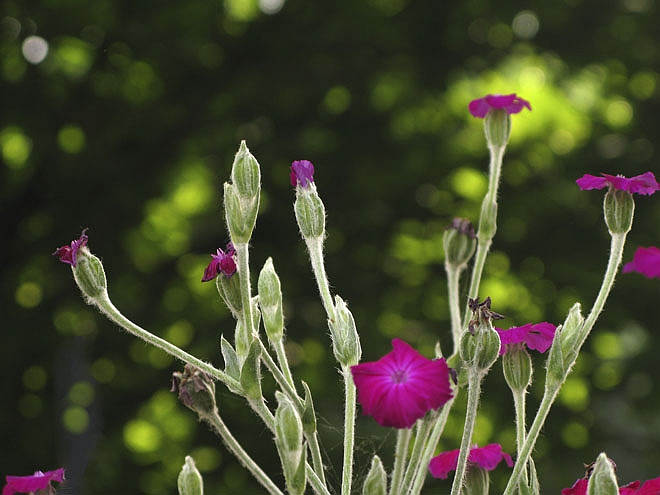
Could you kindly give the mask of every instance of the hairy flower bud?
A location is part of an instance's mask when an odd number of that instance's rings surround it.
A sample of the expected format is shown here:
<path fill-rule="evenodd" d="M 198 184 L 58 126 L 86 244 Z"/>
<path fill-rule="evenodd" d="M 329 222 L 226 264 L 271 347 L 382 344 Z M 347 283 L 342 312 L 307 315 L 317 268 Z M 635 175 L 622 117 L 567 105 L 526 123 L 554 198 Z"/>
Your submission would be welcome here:
<path fill-rule="evenodd" d="M 581 307 L 580 303 L 575 303 L 570 310 L 563 325 L 557 328 L 556 334 L 549 352 L 547 363 L 547 372 L 546 387 L 551 386 L 558 386 L 563 380 L 570 370 L 570 368 L 575 360 L 579 349 L 581 331 L 584 321 L 581 311 Z"/>
<path fill-rule="evenodd" d="M 508 142 L 511 131 L 511 118 L 508 112 L 502 109 L 491 109 L 485 117 L 484 120 L 484 130 L 487 142 L 489 147 L 504 147 Z"/>
<path fill-rule="evenodd" d="M 305 391 L 305 396 L 303 404 L 303 408 L 301 416 L 303 427 L 305 434 L 312 434 L 316 432 L 317 426 L 315 411 L 313 402 L 311 392 L 306 382 L 302 380 L 302 384 Z"/>
<path fill-rule="evenodd" d="M 276 398 L 279 404 L 275 413 L 275 442 L 282 465 L 289 494 L 301 495 L 305 492 L 306 480 L 305 471 L 306 449 L 303 443 L 303 427 L 301 419 L 293 403 L 282 393 L 276 391 Z"/>
<path fill-rule="evenodd" d="M 362 495 L 386 495 L 387 489 L 387 475 L 381 460 L 377 455 L 373 456 L 369 471 L 365 479 L 362 491 Z"/>
<path fill-rule="evenodd" d="M 343 366 L 350 366 L 355 365 L 360 361 L 361 355 L 361 348 L 360 341 L 353 316 L 346 304 L 339 296 L 335 296 L 335 307 L 336 319 L 334 322 L 330 321 L 328 323 L 331 333 L 333 348 L 333 352 L 338 362 Z"/>
<path fill-rule="evenodd" d="M 502 357 L 502 363 L 505 379 L 511 390 L 518 392 L 524 392 L 531 382 L 532 374 L 532 365 L 531 358 L 524 345 L 525 344 L 510 344 L 507 352 Z"/>
<path fill-rule="evenodd" d="M 234 276 L 228 277 L 224 276 L 216 277 L 216 286 L 219 294 L 235 319 L 240 319 L 242 310 L 242 305 L 240 289 L 240 276 Z"/>
<path fill-rule="evenodd" d="M 247 356 L 242 364 L 239 381 L 245 397 L 249 400 L 261 400 L 262 396 L 261 381 L 261 373 L 260 364 L 261 350 L 255 338 L 250 346 Z"/>
<path fill-rule="evenodd" d="M 483 469 L 477 465 L 471 465 L 467 471 L 465 477 L 464 485 L 460 495 L 488 495 L 489 491 L 489 474 L 487 470 Z"/>
<path fill-rule="evenodd" d="M 271 343 L 278 343 L 283 337 L 283 325 L 282 296 L 280 280 L 273 266 L 272 258 L 268 258 L 265 263 L 259 275 L 258 284 L 259 303 L 266 333 L 268 338 Z"/>
<path fill-rule="evenodd" d="M 90 299 L 94 299 L 105 293 L 107 289 L 107 282 L 106 277 L 102 263 L 99 258 L 93 255 L 87 247 L 82 247 L 78 253 L 77 265 L 71 267 L 74 275 L 74 279 L 84 295 Z"/>
<path fill-rule="evenodd" d="M 215 383 L 209 375 L 192 365 L 186 364 L 183 372 L 174 372 L 172 375 L 172 383 L 171 392 L 177 392 L 179 400 L 187 407 L 199 414 L 201 416 L 205 416 L 212 414 L 216 411 L 215 388 Z"/>
<path fill-rule="evenodd" d="M 605 453 L 601 453 L 598 457 L 593 467 L 589 480 L 587 494 L 590 495 L 619 495 L 619 490 L 615 472 L 615 468 L 610 460 Z"/>
<path fill-rule="evenodd" d="M 304 239 L 315 238 L 323 238 L 325 234 L 325 208 L 323 203 L 317 192 L 314 183 L 310 183 L 309 187 L 296 187 L 296 198 L 294 207 L 296 218 L 301 233 Z"/>
<path fill-rule="evenodd" d="M 634 212 L 634 201 L 631 193 L 610 187 L 604 198 L 603 209 L 606 223 L 611 234 L 624 234 L 630 231 L 632 224 Z"/>
<path fill-rule="evenodd" d="M 490 240 L 494 237 L 497 227 L 497 216 L 498 206 L 495 200 L 488 194 L 484 198 L 482 203 L 477 236 L 481 242 Z"/>
<path fill-rule="evenodd" d="M 203 480 L 201 475 L 196 466 L 192 457 L 186 456 L 185 461 L 179 474 L 177 482 L 179 495 L 203 495 Z"/>
<path fill-rule="evenodd" d="M 473 315 L 468 327 L 468 331 L 464 333 L 460 341 L 459 352 L 462 360 L 468 368 L 473 368 L 481 372 L 488 370 L 498 358 L 501 344 L 499 335 L 492 325 L 492 319 L 499 319 L 503 318 L 501 315 L 491 310 L 491 301 L 489 297 L 481 303 L 476 299 L 470 300 L 470 308 L 472 309 Z"/>
<path fill-rule="evenodd" d="M 238 151 L 235 156 L 231 173 L 231 179 L 239 194 L 246 199 L 252 199 L 257 197 L 260 192 L 260 169 L 259 164 L 254 156 L 250 152 L 246 145 L 245 140 L 242 140 Z"/>
<path fill-rule="evenodd" d="M 464 266 L 470 259 L 473 255 L 476 247 L 476 237 L 474 228 L 468 219 L 454 218 L 451 225 L 445 231 L 443 237 L 443 243 L 445 254 L 445 260 L 448 265 L 459 267 Z"/>

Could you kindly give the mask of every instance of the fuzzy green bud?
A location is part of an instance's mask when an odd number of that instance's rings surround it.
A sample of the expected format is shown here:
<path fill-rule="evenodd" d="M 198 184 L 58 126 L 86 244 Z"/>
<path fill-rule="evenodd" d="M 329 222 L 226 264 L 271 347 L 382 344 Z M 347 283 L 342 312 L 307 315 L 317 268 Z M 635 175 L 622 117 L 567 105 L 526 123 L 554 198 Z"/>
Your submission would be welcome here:
<path fill-rule="evenodd" d="M 256 340 L 253 340 L 248 353 L 242 365 L 239 380 L 244 396 L 249 400 L 261 400 L 262 398 L 260 361 L 261 353 L 260 347 Z"/>
<path fill-rule="evenodd" d="M 240 287 L 240 277 L 235 274 L 230 277 L 220 275 L 215 279 L 218 292 L 224 302 L 232 314 L 235 319 L 240 319 L 242 310 L 242 305 Z"/>
<path fill-rule="evenodd" d="M 489 472 L 476 465 L 470 465 L 466 473 L 464 485 L 460 495 L 488 495 L 489 491 Z"/>
<path fill-rule="evenodd" d="M 245 140 L 242 140 L 238 151 L 235 156 L 232 168 L 231 177 L 232 183 L 235 185 L 239 195 L 247 199 L 252 199 L 257 197 L 260 192 L 260 169 L 259 164 L 254 156 L 250 152 L 246 145 Z"/>
<path fill-rule="evenodd" d="M 203 480 L 201 475 L 196 466 L 192 457 L 186 456 L 185 461 L 179 474 L 177 482 L 179 495 L 203 495 L 204 492 L 203 487 Z"/>
<path fill-rule="evenodd" d="M 329 320 L 328 323 L 331 334 L 334 355 L 338 362 L 343 366 L 351 366 L 359 363 L 361 356 L 361 346 L 354 319 L 352 314 L 343 300 L 339 296 L 335 296 L 335 310 L 336 318 L 334 322 Z"/>
<path fill-rule="evenodd" d="M 473 255 L 476 247 L 476 237 L 474 228 L 468 219 L 454 218 L 451 225 L 445 231 L 443 237 L 443 243 L 445 254 L 445 261 L 447 265 L 458 267 L 464 266 L 470 259 Z"/>
<path fill-rule="evenodd" d="M 194 411 L 201 417 L 207 416 L 214 413 L 217 410 L 215 396 L 215 383 L 209 375 L 190 364 L 185 364 L 183 372 L 174 372 L 172 375 L 172 384 L 171 391 L 177 393 L 180 401 L 187 407 Z"/>
<path fill-rule="evenodd" d="M 301 233 L 304 239 L 317 238 L 323 238 L 325 234 L 325 208 L 323 203 L 316 190 L 316 187 L 312 182 L 309 186 L 304 188 L 300 187 L 296 188 L 296 198 L 294 207 L 296 218 Z"/>
<path fill-rule="evenodd" d="M 508 142 L 511 131 L 511 117 L 505 110 L 499 109 L 491 109 L 485 117 L 484 120 L 484 130 L 487 142 L 489 147 L 504 147 Z"/>
<path fill-rule="evenodd" d="M 624 234 L 630 231 L 632 224 L 635 206 L 632 194 L 626 191 L 616 190 L 611 186 L 604 198 L 603 209 L 606 223 L 611 234 Z"/>
<path fill-rule="evenodd" d="M 224 183 L 224 198 L 225 216 L 231 239 L 234 245 L 249 243 L 255 224 L 258 212 L 260 198 L 258 193 L 256 197 L 246 199 L 240 195 L 235 184 Z"/>
<path fill-rule="evenodd" d="M 231 344 L 221 335 L 221 342 L 220 346 L 225 366 L 224 370 L 226 374 L 237 381 L 240 381 L 240 363 L 237 355 Z M 227 384 L 227 386 L 234 394 L 242 395 L 242 390 Z"/>
<path fill-rule="evenodd" d="M 581 331 L 584 321 L 581 311 L 581 307 L 580 303 L 575 303 L 570 310 L 563 324 L 557 328 L 553 342 L 548 355 L 547 364 L 548 376 L 547 374 L 546 386 L 558 386 L 563 380 L 568 373 L 577 356 L 581 338 Z"/>
<path fill-rule="evenodd" d="M 370 469 L 365 479 L 362 491 L 362 495 L 386 495 L 387 489 L 387 475 L 381 460 L 377 455 L 373 456 Z"/>
<path fill-rule="evenodd" d="M 502 357 L 502 363 L 505 380 L 512 391 L 519 392 L 524 392 L 531 383 L 532 373 L 532 365 L 531 358 L 524 345 L 525 344 L 514 344 L 509 346 L 506 352 Z"/>
<path fill-rule="evenodd" d="M 306 382 L 302 381 L 302 384 L 305 391 L 305 395 L 301 417 L 303 428 L 305 434 L 312 434 L 316 432 L 317 426 L 315 411 L 313 402 L 311 392 Z"/>
<path fill-rule="evenodd" d="M 499 335 L 490 324 L 490 329 L 478 330 L 473 334 L 468 331 L 464 333 L 461 339 L 459 350 L 462 359 L 468 367 L 472 367 L 481 372 L 485 372 L 494 364 L 498 357 L 501 343 Z"/>
<path fill-rule="evenodd" d="M 271 343 L 278 343 L 283 337 L 283 327 L 282 294 L 280 281 L 273 265 L 272 258 L 268 258 L 265 263 L 259 275 L 258 284 L 259 303 L 266 333 L 268 338 Z"/>
<path fill-rule="evenodd" d="M 78 251 L 76 266 L 72 266 L 73 275 L 76 282 L 82 292 L 88 299 L 92 300 L 106 293 L 107 289 L 107 281 L 102 263 L 99 258 L 93 255 L 87 247 L 83 247 Z"/>
<path fill-rule="evenodd" d="M 619 490 L 615 472 L 615 468 L 610 460 L 605 453 L 601 453 L 594 464 L 589 480 L 587 492 L 588 495 L 619 495 Z"/>
<path fill-rule="evenodd" d="M 497 216 L 498 206 L 496 201 L 492 198 L 490 194 L 487 194 L 484 198 L 482 202 L 478 231 L 477 235 L 480 241 L 485 242 L 491 240 L 495 235 L 497 228 Z"/>
<path fill-rule="evenodd" d="M 282 393 L 276 391 L 276 397 L 278 404 L 275 414 L 275 442 L 282 465 L 289 494 L 303 495 L 306 484 L 305 468 L 306 449 L 303 443 L 303 427 L 301 419 L 293 403 Z"/>

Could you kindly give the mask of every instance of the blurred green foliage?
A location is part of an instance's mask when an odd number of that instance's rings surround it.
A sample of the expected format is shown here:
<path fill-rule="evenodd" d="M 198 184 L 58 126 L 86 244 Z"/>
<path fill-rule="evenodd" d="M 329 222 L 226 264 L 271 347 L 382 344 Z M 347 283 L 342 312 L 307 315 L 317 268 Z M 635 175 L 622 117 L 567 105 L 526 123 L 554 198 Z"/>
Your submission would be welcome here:
<path fill-rule="evenodd" d="M 487 155 L 480 122 L 467 114 L 467 102 L 486 93 L 515 91 L 532 102 L 533 111 L 514 116 L 511 144 L 504 165 L 498 231 L 481 288 L 511 325 L 544 320 L 559 323 L 576 299 L 588 309 L 598 288 L 608 246 L 598 192 L 579 192 L 573 181 L 587 171 L 634 174 L 657 169 L 660 39 L 655 0 L 544 0 L 527 10 L 520 2 L 375 0 L 308 2 L 297 0 L 194 0 L 183 2 L 47 0 L 32 2 L 5 1 L 0 9 L 0 73 L 3 101 L 0 135 L 3 259 L 2 273 L 3 363 L 0 464 L 7 475 L 66 466 L 69 493 L 175 493 L 176 476 L 186 454 L 192 454 L 210 493 L 253 493 L 260 489 L 205 428 L 167 392 L 169 376 L 181 364 L 120 332 L 83 303 L 67 269 L 49 254 L 90 226 L 90 248 L 105 261 L 112 299 L 128 316 L 194 354 L 219 364 L 219 335 L 233 333 L 233 326 L 212 285 L 198 282 L 210 252 L 227 242 L 219 193 L 240 139 L 245 139 L 263 167 L 262 211 L 253 240 L 253 272 L 271 255 L 283 282 L 290 360 L 315 393 L 324 456 L 337 467 L 341 456 L 341 389 L 331 356 L 324 318 L 293 216 L 287 166 L 295 158 L 315 162 L 317 183 L 328 210 L 328 272 L 337 291 L 349 301 L 361 332 L 365 359 L 374 360 L 388 350 L 390 337 L 399 336 L 431 356 L 436 340 L 450 348 L 441 236 L 450 218 L 457 215 L 476 220 L 485 186 Z M 556 493 L 582 475 L 582 465 L 604 450 L 617 461 L 622 481 L 660 475 L 659 373 L 653 349 L 658 346 L 658 282 L 633 275 L 623 276 L 549 419 L 535 453 L 545 493 Z M 497 441 L 514 451 L 513 405 L 497 366 L 486 381 L 475 442 Z M 270 435 L 238 398 L 219 390 L 221 414 L 258 462 L 282 483 Z M 357 477 L 364 477 L 374 451 L 390 458 L 394 436 L 366 417 L 358 421 Z M 626 260 L 638 245 L 658 245 L 660 202 L 640 197 Z M 464 403 L 458 402 L 440 447 L 458 447 Z M 529 400 L 532 410 L 542 391 L 543 360 L 536 357 L 537 374 Z M 500 467 L 493 483 L 503 487 L 507 471 Z M 431 479 L 428 486 L 448 491 L 449 484 Z M 328 476 L 335 485 L 340 475 L 335 469 Z"/>

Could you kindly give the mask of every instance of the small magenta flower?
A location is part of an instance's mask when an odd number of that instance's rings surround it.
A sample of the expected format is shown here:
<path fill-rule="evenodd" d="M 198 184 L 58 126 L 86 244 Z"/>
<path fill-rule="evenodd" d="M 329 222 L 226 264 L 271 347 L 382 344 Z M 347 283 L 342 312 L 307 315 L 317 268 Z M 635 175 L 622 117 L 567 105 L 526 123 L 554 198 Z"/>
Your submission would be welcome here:
<path fill-rule="evenodd" d="M 480 448 L 476 446 L 470 449 L 468 457 L 468 462 L 480 466 L 483 470 L 491 471 L 495 469 L 503 459 L 510 468 L 514 465 L 511 456 L 505 452 L 499 444 L 493 443 Z M 447 479 L 449 472 L 456 470 L 459 454 L 459 449 L 444 452 L 430 460 L 429 469 L 433 477 L 441 479 Z"/>
<path fill-rule="evenodd" d="M 646 481 L 642 485 L 640 481 L 635 481 L 619 488 L 619 495 L 656 495 L 660 494 L 660 477 Z M 588 485 L 589 481 L 587 477 L 578 479 L 570 488 L 563 488 L 561 494 L 564 495 L 587 495 L 588 491 Z"/>
<path fill-rule="evenodd" d="M 657 181 L 653 173 L 649 171 L 639 175 L 629 178 L 619 175 L 614 176 L 602 173 L 602 178 L 588 174 L 576 180 L 577 185 L 583 190 L 603 189 L 608 186 L 616 190 L 625 191 L 633 194 L 651 195 L 660 189 L 660 185 Z"/>
<path fill-rule="evenodd" d="M 309 186 L 309 184 L 314 182 L 313 176 L 314 172 L 314 167 L 311 161 L 305 160 L 292 161 L 290 176 L 291 185 L 295 187 L 299 184 L 301 187 L 305 188 Z"/>
<path fill-rule="evenodd" d="M 225 252 L 218 247 L 216 254 L 211 254 L 212 260 L 206 268 L 201 282 L 206 282 L 212 280 L 222 273 L 229 278 L 236 272 L 236 264 L 234 258 L 235 250 L 233 245 L 231 242 L 227 244 Z"/>
<path fill-rule="evenodd" d="M 501 343 L 500 356 L 506 353 L 509 345 L 520 343 L 525 344 L 529 349 L 536 350 L 542 353 L 546 352 L 551 346 L 553 341 L 556 330 L 556 326 L 547 322 L 543 322 L 534 324 L 530 323 L 517 327 L 513 327 L 506 330 L 495 328 L 499 334 Z"/>
<path fill-rule="evenodd" d="M 46 472 L 36 471 L 32 476 L 6 476 L 6 484 L 3 489 L 2 495 L 13 495 L 16 493 L 33 493 L 39 490 L 44 490 L 52 488 L 50 483 L 53 481 L 60 483 L 64 481 L 64 469 L 60 468 L 56 470 Z"/>
<path fill-rule="evenodd" d="M 623 273 L 637 272 L 648 278 L 660 278 L 660 249 L 656 247 L 652 246 L 647 248 L 641 247 L 638 248 L 635 253 L 632 261 L 626 264 L 623 268 Z"/>
<path fill-rule="evenodd" d="M 351 367 L 354 382 L 357 388 L 358 398 L 364 414 L 371 415 L 382 427 L 409 428 L 429 411 L 443 406 L 452 396 L 449 380 L 449 369 L 444 359 L 431 360 L 424 357 L 404 341 L 399 339 L 392 339 L 393 350 L 377 361 L 358 364 Z"/>
<path fill-rule="evenodd" d="M 79 238 L 74 240 L 68 245 L 61 246 L 52 254 L 58 257 L 61 262 L 69 264 L 74 267 L 77 265 L 77 254 L 79 249 L 87 245 L 88 237 L 86 234 L 87 228 L 82 231 L 82 232 Z"/>
<path fill-rule="evenodd" d="M 508 95 L 490 94 L 470 102 L 468 107 L 470 112 L 474 117 L 483 118 L 487 115 L 489 111 L 493 109 L 497 110 L 501 109 L 506 111 L 507 114 L 515 114 L 520 112 L 525 107 L 531 111 L 531 106 L 529 102 L 513 93 Z"/>

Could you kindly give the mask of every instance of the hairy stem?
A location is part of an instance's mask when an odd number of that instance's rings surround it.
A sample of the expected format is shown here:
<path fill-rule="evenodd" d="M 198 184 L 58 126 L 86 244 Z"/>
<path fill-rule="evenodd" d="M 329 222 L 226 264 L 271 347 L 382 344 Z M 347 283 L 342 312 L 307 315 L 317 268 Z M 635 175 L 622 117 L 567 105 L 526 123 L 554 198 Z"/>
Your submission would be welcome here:
<path fill-rule="evenodd" d="M 423 454 L 424 448 L 428 439 L 432 423 L 434 422 L 438 415 L 437 411 L 432 411 L 429 416 L 429 417 L 418 420 L 416 426 L 415 437 L 412 450 L 401 486 L 402 488 L 399 493 L 407 490 L 411 485 L 413 477 L 416 472 Z"/>
<path fill-rule="evenodd" d="M 521 391 L 517 390 L 513 392 L 514 404 L 516 419 L 516 434 L 517 458 L 519 458 L 526 436 L 526 391 Z M 522 478 L 525 485 L 527 486 L 530 484 L 526 467 L 523 471 Z"/>
<path fill-rule="evenodd" d="M 458 353 L 458 349 L 462 332 L 462 325 L 460 313 L 459 292 L 459 283 L 461 271 L 463 270 L 464 266 L 458 267 L 445 263 L 445 268 L 447 276 L 448 293 L 449 307 L 451 319 L 451 326 L 453 342 L 453 352 L 454 354 Z"/>
<path fill-rule="evenodd" d="M 412 433 L 412 429 L 408 428 L 404 428 L 397 431 L 397 440 L 395 450 L 395 460 L 392 473 L 389 495 L 398 495 L 400 492 L 401 484 L 408 454 L 408 448 Z"/>
<path fill-rule="evenodd" d="M 311 263 L 323 305 L 327 315 L 331 321 L 335 321 L 335 310 L 331 295 L 327 276 L 325 270 L 323 255 L 322 238 L 319 237 L 315 238 L 305 239 L 308 249 Z"/>
<path fill-rule="evenodd" d="M 468 458 L 471 446 L 473 432 L 476 421 L 481 384 L 483 373 L 473 370 L 468 370 L 468 392 L 466 416 L 457 465 L 451 491 L 451 495 L 459 495 L 462 489 Z"/>
<path fill-rule="evenodd" d="M 249 249 L 247 243 L 240 243 L 235 245 L 238 261 L 238 273 L 240 284 L 243 323 L 248 332 L 251 337 L 255 337 L 257 332 L 254 326 L 251 299 L 252 298 L 249 265 Z"/>
<path fill-rule="evenodd" d="M 345 386 L 345 401 L 344 424 L 344 444 L 343 459 L 342 484 L 341 495 L 350 495 L 351 491 L 353 463 L 354 435 L 356 404 L 356 388 L 351 375 L 350 367 L 343 365 L 342 370 Z"/>

